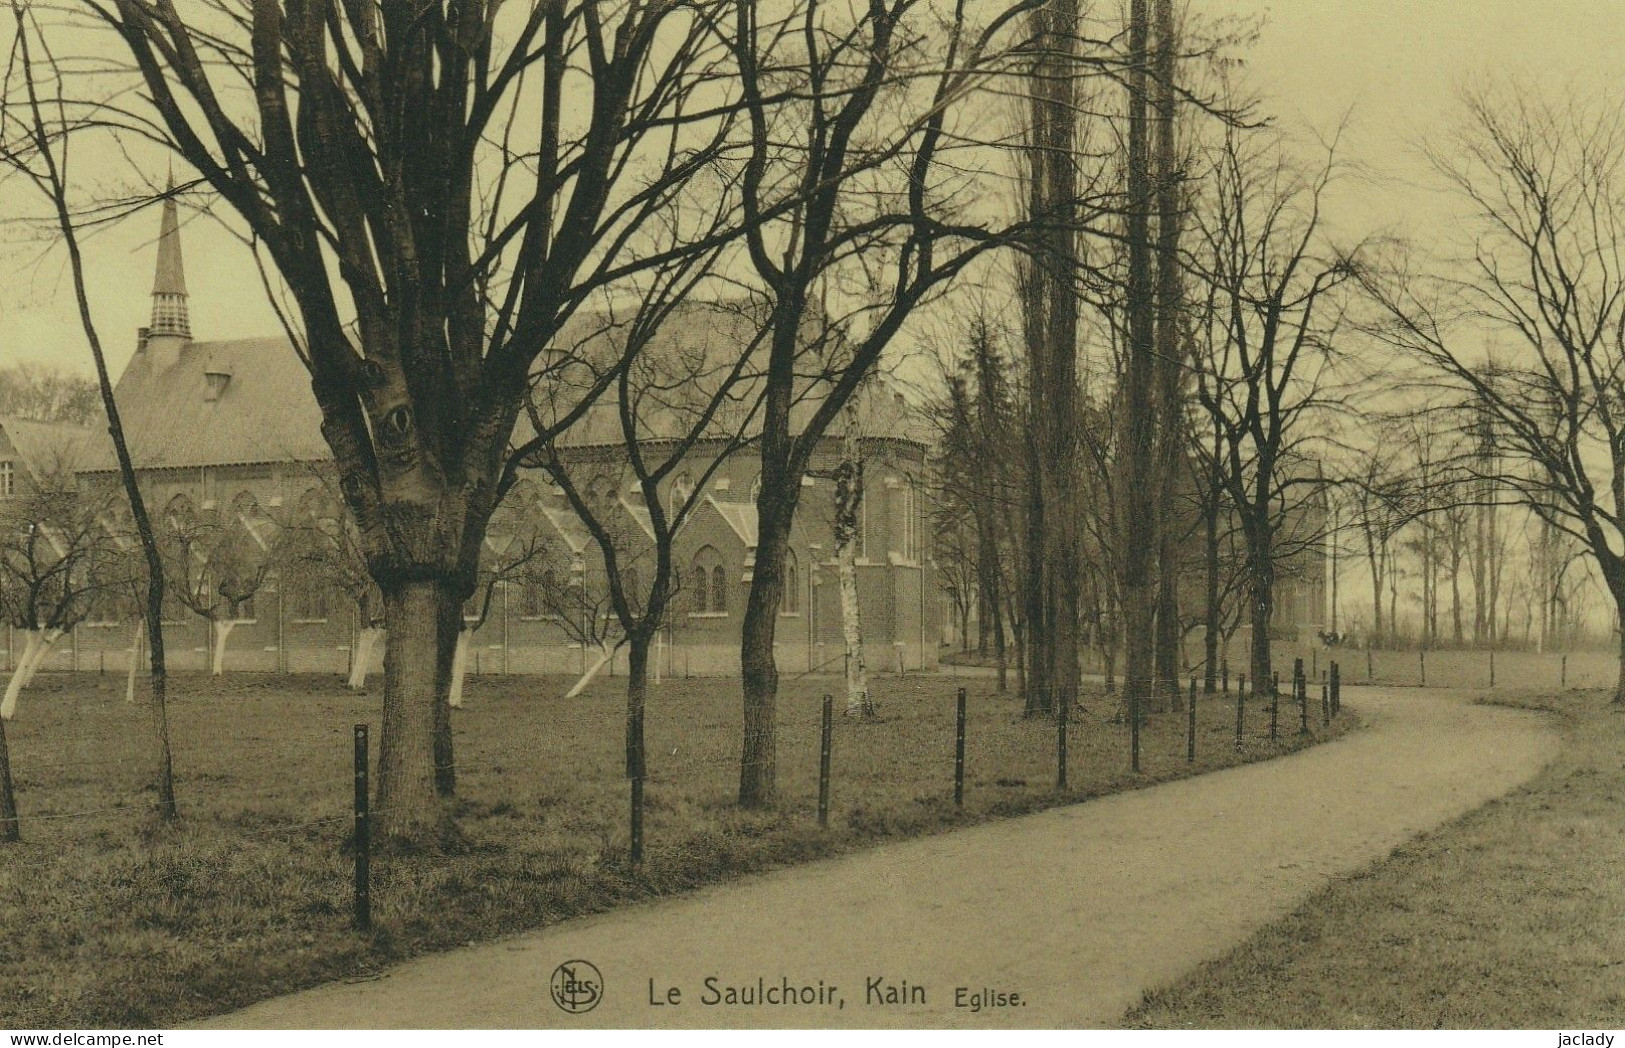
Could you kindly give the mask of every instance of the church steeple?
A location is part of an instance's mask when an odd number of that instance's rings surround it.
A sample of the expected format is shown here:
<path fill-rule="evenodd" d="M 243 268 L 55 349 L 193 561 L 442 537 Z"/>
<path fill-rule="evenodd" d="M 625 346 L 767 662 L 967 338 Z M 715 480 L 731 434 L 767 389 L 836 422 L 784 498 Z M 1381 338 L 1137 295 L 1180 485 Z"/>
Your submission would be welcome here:
<path fill-rule="evenodd" d="M 149 339 L 167 336 L 189 341 L 191 337 L 187 296 L 178 221 L 178 209 L 171 194 L 163 203 L 153 295 L 153 303 Z M 167 191 L 172 194 L 174 183 L 171 175 Z"/>

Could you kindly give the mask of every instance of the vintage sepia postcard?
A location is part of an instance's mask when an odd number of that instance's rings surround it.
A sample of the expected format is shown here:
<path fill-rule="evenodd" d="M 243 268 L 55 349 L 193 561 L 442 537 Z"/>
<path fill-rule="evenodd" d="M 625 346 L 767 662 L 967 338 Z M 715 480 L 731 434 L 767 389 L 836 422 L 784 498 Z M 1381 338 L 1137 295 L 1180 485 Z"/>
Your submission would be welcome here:
<path fill-rule="evenodd" d="M 155 1045 L 252 1039 L 245 1031 L 652 1030 L 1242 1030 L 1538 1031 L 1544 1044 L 1609 1048 L 1625 1019 L 1625 883 L 1618 876 L 1625 732 L 1625 12 L 1620 3 L 1414 0 L 0 0 L 0 1025 L 14 1045 Z"/>

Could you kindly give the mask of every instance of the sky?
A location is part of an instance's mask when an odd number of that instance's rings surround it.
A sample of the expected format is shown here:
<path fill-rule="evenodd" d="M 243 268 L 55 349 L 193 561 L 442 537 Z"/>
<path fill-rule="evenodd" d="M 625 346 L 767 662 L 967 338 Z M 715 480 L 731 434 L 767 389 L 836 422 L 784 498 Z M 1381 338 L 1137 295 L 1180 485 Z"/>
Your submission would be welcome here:
<path fill-rule="evenodd" d="M 1441 195 L 1428 189 L 1417 146 L 1446 131 L 1460 85 L 1486 75 L 1514 74 L 1554 90 L 1584 90 L 1625 69 L 1625 0 L 1274 0 L 1191 0 L 1198 14 L 1263 16 L 1262 35 L 1246 55 L 1249 78 L 1261 97 L 1263 111 L 1291 130 L 1332 131 L 1347 117 L 1341 152 L 1367 174 L 1338 195 L 1332 223 L 1341 234 L 1448 232 L 1448 207 Z M 57 245 L 30 241 L 28 227 L 0 223 L 0 362 L 46 362 L 89 374 L 89 354 L 79 325 L 63 253 Z M 187 216 L 183 230 L 194 337 L 204 340 L 259 336 L 281 331 L 244 247 L 207 216 Z M 155 208 L 97 233 L 86 246 L 94 313 L 116 375 L 133 352 L 137 328 L 148 321 L 158 215 Z M 97 178 L 117 179 L 117 172 L 94 171 Z"/>

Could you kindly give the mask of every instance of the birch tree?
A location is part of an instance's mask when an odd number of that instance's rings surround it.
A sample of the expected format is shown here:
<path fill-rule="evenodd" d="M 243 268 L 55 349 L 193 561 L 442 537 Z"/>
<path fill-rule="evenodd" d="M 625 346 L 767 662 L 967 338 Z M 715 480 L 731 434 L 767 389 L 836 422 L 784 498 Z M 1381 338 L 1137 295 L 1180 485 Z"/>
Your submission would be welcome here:
<path fill-rule="evenodd" d="M 834 472 L 834 495 L 833 540 L 845 657 L 846 715 L 856 717 L 873 717 L 874 708 L 869 696 L 863 649 L 863 638 L 857 581 L 857 546 L 864 494 L 864 462 L 862 450 L 862 432 L 855 398 L 846 406 L 840 460 Z"/>

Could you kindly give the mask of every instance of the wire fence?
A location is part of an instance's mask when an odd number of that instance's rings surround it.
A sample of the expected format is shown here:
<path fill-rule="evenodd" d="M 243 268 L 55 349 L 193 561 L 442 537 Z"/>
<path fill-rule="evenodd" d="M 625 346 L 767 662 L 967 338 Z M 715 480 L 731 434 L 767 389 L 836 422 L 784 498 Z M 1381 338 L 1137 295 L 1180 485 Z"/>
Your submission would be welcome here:
<path fill-rule="evenodd" d="M 630 776 L 624 741 L 625 696 L 608 687 L 571 702 L 538 693 L 500 694 L 497 685 L 471 688 L 467 708 L 456 713 L 458 759 L 438 770 L 457 777 L 457 799 L 413 807 L 375 803 L 376 720 L 355 740 L 372 703 L 346 695 L 302 705 L 267 696 L 181 701 L 172 712 L 182 828 L 155 832 L 143 710 L 102 694 L 58 697 L 53 726 L 19 718 L 10 744 L 24 843 L 0 846 L 0 887 L 28 895 L 24 880 L 43 871 L 71 879 L 88 855 L 116 863 L 202 864 L 247 861 L 267 842 L 278 848 L 265 861 L 319 868 L 318 882 L 332 889 L 337 866 L 366 857 L 370 869 L 353 874 L 371 902 L 391 875 L 460 859 L 388 849 L 373 855 L 366 843 L 402 820 L 456 818 L 487 838 L 502 832 L 554 850 L 567 862 L 636 868 L 648 849 L 680 849 L 720 833 L 847 832 L 871 836 L 976 815 L 1024 810 L 1121 785 L 1125 772 L 1183 773 L 1179 768 L 1252 759 L 1330 724 L 1332 714 L 1304 677 L 1298 720 L 1263 716 L 1264 696 L 1237 691 L 1206 695 L 1193 677 L 1176 701 L 1133 711 L 1095 685 L 1078 692 L 1000 693 L 989 680 L 969 683 L 918 676 L 876 683 L 874 715 L 862 715 L 816 680 L 783 689 L 769 728 L 743 733 L 738 682 L 673 681 L 652 689 L 645 709 L 643 762 Z M 740 783 L 771 754 L 771 811 L 738 822 Z M 61 737 L 69 723 L 80 736 Z"/>

